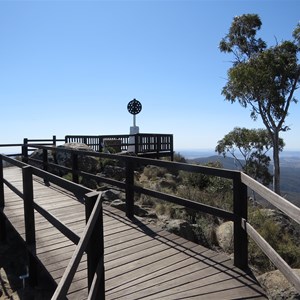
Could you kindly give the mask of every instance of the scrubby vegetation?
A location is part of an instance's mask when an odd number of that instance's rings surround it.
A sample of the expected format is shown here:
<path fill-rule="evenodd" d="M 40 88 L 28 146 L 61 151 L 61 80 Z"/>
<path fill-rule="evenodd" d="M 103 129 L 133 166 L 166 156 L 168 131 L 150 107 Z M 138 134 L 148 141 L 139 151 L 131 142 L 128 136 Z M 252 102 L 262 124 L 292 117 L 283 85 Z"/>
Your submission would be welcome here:
<path fill-rule="evenodd" d="M 233 189 L 231 180 L 218 177 L 192 173 L 183 171 L 172 172 L 160 167 L 149 165 L 139 168 L 135 172 L 135 184 L 153 190 L 202 203 L 214 207 L 229 211 L 233 211 Z M 226 238 L 230 241 L 225 248 L 218 239 L 217 233 L 223 223 L 228 221 L 214 216 L 202 213 L 171 203 L 145 195 L 135 194 L 135 203 L 151 212 L 152 221 L 166 229 L 181 235 L 187 234 L 186 228 L 190 231 L 185 237 L 212 249 L 221 249 L 231 254 L 233 250 L 232 235 Z M 248 218 L 253 226 L 281 256 L 292 268 L 300 268 L 300 227 L 277 210 L 266 207 L 257 200 L 248 200 Z M 249 237 L 249 263 L 258 275 L 276 268 Z M 100 167 L 98 175 L 123 181 L 125 177 L 124 165 L 112 159 L 102 159 L 97 162 Z M 103 188 L 100 183 L 94 182 L 94 187 L 91 187 L 91 180 L 85 181 L 80 179 L 81 183 L 93 188 Z M 210 162 L 203 165 L 216 168 L 222 168 L 221 162 Z M 185 231 L 170 228 L 171 223 L 183 225 Z M 185 159 L 177 152 L 174 159 L 178 162 L 185 163 Z M 71 174 L 67 174 L 64 178 L 71 179 Z"/>
<path fill-rule="evenodd" d="M 208 205 L 226 210 L 231 211 L 233 207 L 232 182 L 226 179 L 200 174 L 195 174 L 181 171 L 176 175 L 168 173 L 166 169 L 153 166 L 146 166 L 139 176 L 137 184 L 163 192 L 187 199 L 200 202 Z M 282 257 L 292 268 L 300 268 L 300 228 L 277 210 L 268 208 L 257 202 L 249 201 L 249 211 L 248 218 L 254 227 Z M 216 229 L 221 224 L 227 221 L 210 215 L 196 212 L 174 204 L 142 195 L 136 199 L 139 205 L 150 207 L 155 211 L 159 218 L 165 217 L 169 220 L 174 219 L 180 219 L 188 222 L 191 226 L 195 241 L 213 249 L 220 248 L 216 236 Z M 253 241 L 249 238 L 249 261 L 254 270 L 259 274 L 275 269 L 271 262 L 263 253 Z M 221 163 L 212 162 L 207 164 L 207 166 L 221 168 Z M 177 155 L 176 160 L 184 162 L 181 156 Z M 234 249 L 230 248 L 226 250 L 230 253 Z"/>

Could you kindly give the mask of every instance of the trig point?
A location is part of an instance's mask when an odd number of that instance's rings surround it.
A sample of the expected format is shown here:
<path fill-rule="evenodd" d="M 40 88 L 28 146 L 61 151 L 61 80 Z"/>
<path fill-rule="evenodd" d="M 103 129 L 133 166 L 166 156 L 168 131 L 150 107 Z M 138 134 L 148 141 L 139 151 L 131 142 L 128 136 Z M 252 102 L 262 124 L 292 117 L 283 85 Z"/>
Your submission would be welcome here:
<path fill-rule="evenodd" d="M 139 133 L 139 128 L 140 127 L 136 126 L 136 115 L 141 112 L 142 108 L 142 104 L 137 100 L 135 98 L 129 102 L 127 106 L 127 110 L 133 115 L 133 126 L 130 127 L 130 135 L 134 135 Z M 132 145 L 128 146 L 128 152 L 135 152 L 135 145 L 134 147 L 135 142 L 135 138 L 134 136 L 130 136 L 129 139 L 129 144 L 131 144 Z"/>

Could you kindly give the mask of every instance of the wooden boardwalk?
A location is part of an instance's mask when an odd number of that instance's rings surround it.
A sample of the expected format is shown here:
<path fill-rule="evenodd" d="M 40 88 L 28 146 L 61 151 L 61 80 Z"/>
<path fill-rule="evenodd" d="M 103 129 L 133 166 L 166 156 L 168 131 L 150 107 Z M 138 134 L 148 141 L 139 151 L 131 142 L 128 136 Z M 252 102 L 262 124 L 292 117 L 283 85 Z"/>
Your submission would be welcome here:
<path fill-rule="evenodd" d="M 264 292 L 254 278 L 233 266 L 232 260 L 226 255 L 215 252 L 170 233 L 157 228 L 151 227 L 137 220 L 133 222 L 126 218 L 124 213 L 108 206 L 104 205 L 105 277 L 106 299 L 266 299 Z M 38 259 L 47 270 L 55 282 L 59 282 L 75 248 L 73 244 L 39 214 L 35 211 L 36 233 L 36 254 Z M 42 182 L 34 181 L 34 200 L 54 215 L 80 236 L 85 225 L 85 212 L 83 203 L 73 195 L 54 186 L 47 187 Z M 5 186 L 5 215 L 24 240 L 25 233 L 22 200 Z M 69 290 L 68 299 L 87 299 L 87 287 L 86 256 L 83 256 L 81 263 Z M 4 177 L 20 190 L 22 191 L 21 169 L 16 168 L 4 168 Z"/>

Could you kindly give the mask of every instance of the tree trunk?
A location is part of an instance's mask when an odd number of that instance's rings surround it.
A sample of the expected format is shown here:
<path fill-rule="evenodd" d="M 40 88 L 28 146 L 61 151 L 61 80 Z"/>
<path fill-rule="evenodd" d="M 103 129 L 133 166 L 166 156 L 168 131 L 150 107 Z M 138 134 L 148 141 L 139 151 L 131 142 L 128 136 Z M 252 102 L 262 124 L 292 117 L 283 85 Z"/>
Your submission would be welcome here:
<path fill-rule="evenodd" d="M 277 131 L 275 131 L 273 137 L 273 190 L 276 194 L 280 195 L 280 169 L 279 150 L 279 132 Z"/>

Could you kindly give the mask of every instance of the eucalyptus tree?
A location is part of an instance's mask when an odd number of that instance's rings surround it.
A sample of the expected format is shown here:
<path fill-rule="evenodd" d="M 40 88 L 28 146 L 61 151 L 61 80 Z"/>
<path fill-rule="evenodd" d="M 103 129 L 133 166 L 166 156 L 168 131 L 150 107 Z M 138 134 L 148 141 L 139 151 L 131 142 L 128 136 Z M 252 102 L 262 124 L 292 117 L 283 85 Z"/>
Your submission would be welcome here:
<path fill-rule="evenodd" d="M 272 149 L 273 145 L 271 138 L 266 129 L 251 129 L 236 127 L 227 134 L 220 140 L 219 140 L 215 150 L 219 154 L 223 154 L 224 157 L 229 154 L 234 158 L 239 169 L 244 171 L 247 174 L 267 186 L 272 182 L 272 176 L 269 171 L 269 167 L 271 159 L 267 154 L 268 151 Z M 279 142 L 280 152 L 284 146 L 283 140 L 280 137 Z"/>
<path fill-rule="evenodd" d="M 290 129 L 285 123 L 291 103 L 297 103 L 295 96 L 295 91 L 299 87 L 300 79 L 300 68 L 297 56 L 300 50 L 300 22 L 296 27 L 293 33 L 294 41 L 283 41 L 271 47 L 267 47 L 266 42 L 256 36 L 261 27 L 262 23 L 258 15 L 254 14 L 245 14 L 234 18 L 228 33 L 221 41 L 219 47 L 221 52 L 230 53 L 235 57 L 231 67 L 228 71 L 228 79 L 227 84 L 223 87 L 222 92 L 226 100 L 232 103 L 238 102 L 242 106 L 251 108 L 251 118 L 255 120 L 260 117 L 271 139 L 273 148 L 273 162 L 274 166 L 273 189 L 276 193 L 280 194 L 280 166 L 279 162 L 280 142 L 280 132 L 284 132 Z"/>

